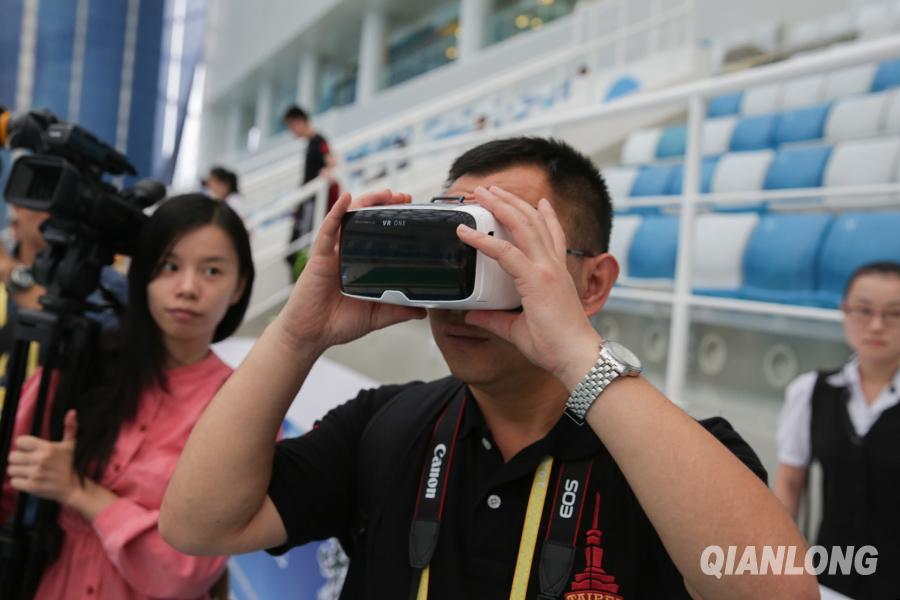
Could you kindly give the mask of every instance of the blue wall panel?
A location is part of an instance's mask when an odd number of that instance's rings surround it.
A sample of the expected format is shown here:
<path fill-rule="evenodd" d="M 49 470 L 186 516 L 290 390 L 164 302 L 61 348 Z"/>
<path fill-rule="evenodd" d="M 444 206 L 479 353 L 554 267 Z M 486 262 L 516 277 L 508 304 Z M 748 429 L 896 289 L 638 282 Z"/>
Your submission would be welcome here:
<path fill-rule="evenodd" d="M 49 108 L 63 118 L 67 117 L 72 68 L 72 61 L 77 2 L 70 0 L 42 0 L 39 4 L 32 107 Z"/>
<path fill-rule="evenodd" d="M 126 22 L 128 3 L 120 0 L 91 0 L 88 13 L 84 63 L 81 94 L 80 112 L 78 119 L 81 125 L 89 129 L 102 140 L 111 145 L 115 145 L 117 120 L 118 116 Z"/>
<path fill-rule="evenodd" d="M 2 11 L 4 26 L 0 27 L 0 104 L 14 109 L 17 83 L 22 11 L 23 0 L 2 0 L 0 4 L 0 11 Z"/>

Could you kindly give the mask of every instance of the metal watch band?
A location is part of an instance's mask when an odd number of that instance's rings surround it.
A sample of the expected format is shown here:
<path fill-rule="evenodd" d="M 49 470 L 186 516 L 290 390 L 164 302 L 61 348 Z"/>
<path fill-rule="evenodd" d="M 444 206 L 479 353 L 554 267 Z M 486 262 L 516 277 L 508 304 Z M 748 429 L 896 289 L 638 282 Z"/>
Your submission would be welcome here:
<path fill-rule="evenodd" d="M 625 370 L 625 366 L 611 358 L 602 346 L 598 358 L 594 365 L 580 381 L 572 392 L 566 404 L 565 413 L 579 425 L 583 425 L 587 412 L 601 392 L 616 378 L 620 376 Z"/>

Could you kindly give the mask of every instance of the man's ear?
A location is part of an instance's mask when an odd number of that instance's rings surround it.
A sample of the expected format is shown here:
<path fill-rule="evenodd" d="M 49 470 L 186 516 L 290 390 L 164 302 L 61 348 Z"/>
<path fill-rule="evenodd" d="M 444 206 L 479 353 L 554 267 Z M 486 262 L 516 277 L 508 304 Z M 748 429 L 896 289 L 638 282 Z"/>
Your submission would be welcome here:
<path fill-rule="evenodd" d="M 592 316 L 599 312 L 604 306 L 617 279 L 620 271 L 619 263 L 612 254 L 605 253 L 595 257 L 585 257 L 579 289 L 581 300 L 587 315 Z"/>

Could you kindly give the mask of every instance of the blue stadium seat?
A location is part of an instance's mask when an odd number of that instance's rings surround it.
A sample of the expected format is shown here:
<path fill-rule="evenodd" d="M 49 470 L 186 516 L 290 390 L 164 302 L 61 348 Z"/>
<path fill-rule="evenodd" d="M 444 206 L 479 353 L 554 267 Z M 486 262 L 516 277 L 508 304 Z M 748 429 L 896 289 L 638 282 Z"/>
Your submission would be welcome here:
<path fill-rule="evenodd" d="M 824 238 L 833 219 L 829 214 L 819 213 L 797 214 L 769 213 L 762 216 L 759 223 L 750 236 L 743 259 L 743 284 L 737 296 L 752 300 L 807 305 L 816 305 L 816 274 L 817 260 Z"/>
<path fill-rule="evenodd" d="M 889 60 L 883 62 L 878 65 L 872 85 L 871 91 L 877 92 L 900 85 L 900 58 Z"/>
<path fill-rule="evenodd" d="M 830 146 L 816 146 L 812 147 L 779 149 L 770 165 L 764 182 L 763 189 L 806 188 L 821 187 L 824 172 L 831 150 Z"/>
<path fill-rule="evenodd" d="M 709 193 L 711 188 L 712 181 L 719 158 L 718 156 L 704 157 L 701 166 L 701 193 Z M 669 187 L 666 193 L 670 195 L 679 195 L 683 193 L 684 168 L 683 164 L 678 164 L 673 167 L 672 174 L 669 181 Z"/>
<path fill-rule="evenodd" d="M 707 112 L 707 116 L 710 118 L 740 114 L 741 103 L 743 98 L 743 91 L 738 91 L 713 98 L 709 102 Z"/>
<path fill-rule="evenodd" d="M 641 88 L 640 82 L 632 76 L 625 75 L 618 78 L 609 88 L 604 98 L 604 102 L 608 102 L 614 99 L 633 93 Z"/>
<path fill-rule="evenodd" d="M 676 125 L 663 130 L 656 149 L 656 158 L 664 158 L 682 156 L 685 154 L 686 142 L 686 125 Z"/>
<path fill-rule="evenodd" d="M 669 283 L 674 278 L 679 222 L 676 216 L 648 215 L 643 220 L 632 238 L 628 256 L 628 274 L 630 279 L 643 279 L 642 284 Z"/>
<path fill-rule="evenodd" d="M 775 133 L 780 116 L 776 114 L 746 116 L 736 124 L 730 145 L 730 151 L 746 151 L 759 150 L 774 147 L 775 143 Z"/>
<path fill-rule="evenodd" d="M 790 110 L 782 113 L 775 131 L 775 144 L 779 145 L 784 143 L 813 140 L 823 138 L 825 125 L 831 104 L 826 103 L 818 105 Z"/>
<path fill-rule="evenodd" d="M 867 263 L 883 260 L 900 261 L 900 210 L 872 212 L 847 212 L 838 216 L 824 241 L 818 263 L 817 276 L 818 288 L 817 301 L 820 306 L 832 308 L 837 307 L 842 299 L 845 287 L 851 274 L 859 267 Z"/>
<path fill-rule="evenodd" d="M 631 190 L 631 197 L 652 196 L 657 196 L 670 194 L 670 181 L 675 169 L 674 165 L 647 165 L 641 167 L 635 180 Z"/>

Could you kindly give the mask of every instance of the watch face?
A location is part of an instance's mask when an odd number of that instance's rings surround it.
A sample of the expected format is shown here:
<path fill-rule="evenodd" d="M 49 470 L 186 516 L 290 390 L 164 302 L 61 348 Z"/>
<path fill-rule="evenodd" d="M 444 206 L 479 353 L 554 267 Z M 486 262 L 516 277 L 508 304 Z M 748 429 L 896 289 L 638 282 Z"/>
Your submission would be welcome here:
<path fill-rule="evenodd" d="M 605 348 L 614 359 L 626 366 L 630 370 L 639 372 L 642 368 L 642 364 L 639 358 L 631 351 L 623 345 L 616 342 L 606 341 Z"/>

